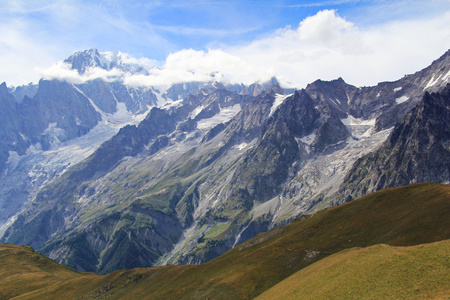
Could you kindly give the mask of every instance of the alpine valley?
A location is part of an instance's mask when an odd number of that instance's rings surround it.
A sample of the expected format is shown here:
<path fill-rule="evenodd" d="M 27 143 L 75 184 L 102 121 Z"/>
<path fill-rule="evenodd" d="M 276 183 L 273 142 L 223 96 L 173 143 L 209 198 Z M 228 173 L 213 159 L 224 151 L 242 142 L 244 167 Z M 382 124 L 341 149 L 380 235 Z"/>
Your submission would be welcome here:
<path fill-rule="evenodd" d="M 82 81 L 43 79 L 38 84 L 9 88 L 4 82 L 0 87 L 0 234 L 2 242 L 30 246 L 49 258 L 78 270 L 105 274 L 117 270 L 171 264 L 199 264 L 212 260 L 261 233 L 331 206 L 337 206 L 379 190 L 422 182 L 450 184 L 450 50 L 426 68 L 393 82 L 384 82 L 372 87 L 354 87 L 341 78 L 331 81 L 316 81 L 299 90 L 284 89 L 275 78 L 268 82 L 249 85 L 228 83 L 213 79 L 202 82 L 182 82 L 169 86 L 131 86 L 122 77 L 86 79 Z M 92 49 L 75 53 L 64 61 L 64 65 L 82 78 L 99 70 L 121 74 L 148 75 L 148 67 L 131 62 L 121 52 L 102 52 Z M 254 297 L 265 290 L 261 289 L 248 295 Z"/>

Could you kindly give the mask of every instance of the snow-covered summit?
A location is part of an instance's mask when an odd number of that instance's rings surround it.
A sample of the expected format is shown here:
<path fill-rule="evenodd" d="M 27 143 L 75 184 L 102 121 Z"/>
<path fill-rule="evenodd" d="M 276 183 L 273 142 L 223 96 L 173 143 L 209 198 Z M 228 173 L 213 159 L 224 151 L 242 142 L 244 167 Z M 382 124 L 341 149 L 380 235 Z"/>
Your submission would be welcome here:
<path fill-rule="evenodd" d="M 80 75 L 85 74 L 86 71 L 91 68 L 100 68 L 108 71 L 115 68 L 128 73 L 147 75 L 149 74 L 148 70 L 154 67 L 155 64 L 152 60 L 143 58 L 137 59 L 125 53 L 118 51 L 99 51 L 96 49 L 90 49 L 88 50 L 75 52 L 75 53 L 64 60 L 64 63 L 69 64 L 73 70 L 77 70 Z"/>

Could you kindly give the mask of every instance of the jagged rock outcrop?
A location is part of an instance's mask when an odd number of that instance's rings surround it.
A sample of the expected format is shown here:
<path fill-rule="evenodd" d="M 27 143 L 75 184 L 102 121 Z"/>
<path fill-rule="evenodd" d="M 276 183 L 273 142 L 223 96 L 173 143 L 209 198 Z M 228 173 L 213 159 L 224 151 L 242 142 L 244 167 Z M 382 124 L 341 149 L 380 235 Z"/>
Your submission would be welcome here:
<path fill-rule="evenodd" d="M 70 84 L 62 82 L 41 80 L 37 91 L 33 99 L 25 96 L 21 102 L 16 102 L 14 97 L 8 91 L 4 82 L 0 87 L 0 99 L 2 107 L 2 129 L 3 133 L 2 144 L 3 151 L 15 151 L 20 155 L 24 155 L 27 148 L 32 144 L 39 143 L 43 149 L 48 149 L 55 140 L 62 141 L 66 141 L 85 134 L 97 124 L 100 119 L 100 115 L 89 102 L 87 98 L 73 88 Z"/>
<path fill-rule="evenodd" d="M 357 160 L 347 175 L 339 192 L 334 198 L 335 204 L 349 201 L 371 192 L 391 187 L 405 185 L 418 182 L 427 182 L 450 183 L 450 83 L 439 93 L 425 93 L 421 102 L 412 110 L 397 124 L 384 144 L 374 152 L 368 154 Z"/>

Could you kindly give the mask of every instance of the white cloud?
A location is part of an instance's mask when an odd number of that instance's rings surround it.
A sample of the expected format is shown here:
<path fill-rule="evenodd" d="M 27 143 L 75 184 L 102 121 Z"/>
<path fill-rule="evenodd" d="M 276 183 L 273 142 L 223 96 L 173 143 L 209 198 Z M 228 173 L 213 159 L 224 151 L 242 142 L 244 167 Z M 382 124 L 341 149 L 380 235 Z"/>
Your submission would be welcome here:
<path fill-rule="evenodd" d="M 359 86 L 374 85 L 381 81 L 396 80 L 408 73 L 412 73 L 424 68 L 448 49 L 450 38 L 450 13 L 444 13 L 434 18 L 425 20 L 417 19 L 392 22 L 368 28 L 361 28 L 339 16 L 335 10 L 324 10 L 301 21 L 295 30 L 289 27 L 281 29 L 266 37 L 241 46 L 206 51 L 183 50 L 168 56 L 162 69 L 155 71 L 149 76 L 131 77 L 126 80 L 127 84 L 157 84 L 208 79 L 214 72 L 219 80 L 222 77 L 231 82 L 249 83 L 267 80 L 275 75 L 284 86 L 302 88 L 317 79 L 330 80 L 342 77 L 349 83 Z"/>
<path fill-rule="evenodd" d="M 144 65 L 149 75 L 133 74 L 128 71 L 92 69 L 82 76 L 61 63 L 57 64 L 46 70 L 40 69 L 45 79 L 54 78 L 79 83 L 97 78 L 101 78 L 107 81 L 122 80 L 125 84 L 133 86 L 166 86 L 176 82 L 212 80 L 249 83 L 268 80 L 275 75 L 284 86 L 302 88 L 317 79 L 330 80 L 342 77 L 349 83 L 359 86 L 372 85 L 382 81 L 399 79 L 405 74 L 417 71 L 425 67 L 445 52 L 450 44 L 450 12 L 444 12 L 423 18 L 413 18 L 387 22 L 369 27 L 362 27 L 342 17 L 334 10 L 323 10 L 300 21 L 297 28 L 286 27 L 261 38 L 239 46 L 223 46 L 219 49 L 199 50 L 186 49 L 170 54 L 160 68 L 155 68 L 156 62 L 145 58 L 137 59 L 125 53 L 115 52 L 102 52 L 106 55 L 119 55 L 123 63 Z M 18 33 L 10 31 L 9 34 L 0 34 L 0 42 L 9 46 L 8 50 L 0 50 L 0 63 L 8 65 L 6 53 L 17 61 L 22 54 L 25 58 L 25 49 L 29 48 L 42 54 L 46 50 L 44 46 L 38 47 Z M 22 63 L 25 69 L 31 59 L 38 60 L 38 54 Z M 8 27 L 2 27 L 0 33 L 8 33 Z"/>
<path fill-rule="evenodd" d="M 190 49 L 174 53 L 168 56 L 162 68 L 154 68 L 149 71 L 150 75 L 137 75 L 127 74 L 124 83 L 132 86 L 141 85 L 157 86 L 168 85 L 175 83 L 190 81 L 228 81 L 235 82 L 252 83 L 256 80 L 270 78 L 270 74 L 249 64 L 239 57 L 220 50 L 197 51 Z M 267 78 L 259 78 L 265 74 Z"/>
<path fill-rule="evenodd" d="M 335 10 L 324 10 L 317 13 L 316 15 L 308 17 L 305 20 L 301 21 L 297 31 L 301 40 L 315 44 L 332 45 L 335 43 L 339 45 L 341 40 L 344 39 L 346 34 L 353 34 L 356 30 L 354 25 L 337 16 Z"/>
<path fill-rule="evenodd" d="M 154 67 L 157 63 L 157 61 L 147 58 L 143 57 L 139 58 L 136 58 L 132 56 L 127 53 L 125 53 L 118 51 L 105 51 L 100 53 L 107 59 L 111 61 L 112 60 L 118 60 L 123 65 L 138 65 L 148 69 Z"/>
<path fill-rule="evenodd" d="M 43 68 L 46 67 L 55 61 L 52 51 L 47 46 L 32 40 L 23 34 L 23 29 L 27 27 L 26 23 L 17 20 L 1 25 L 0 30 L 0 82 L 6 81 L 10 85 L 17 85 L 32 82 L 37 82 L 39 77 L 35 69 L 36 66 Z"/>
<path fill-rule="evenodd" d="M 334 10 L 324 10 L 302 21 L 296 29 L 285 28 L 268 37 L 255 41 L 243 47 L 228 48 L 227 52 L 241 58 L 248 64 L 258 68 L 268 70 L 287 84 L 300 88 L 317 79 L 331 80 L 342 76 L 347 82 L 357 85 L 373 85 L 381 81 L 400 79 L 404 74 L 417 71 L 425 67 L 445 52 L 450 44 L 449 34 L 450 22 L 450 14 L 446 13 L 432 19 L 424 20 L 419 19 L 393 22 L 372 28 L 359 28 L 354 24 L 342 18 Z"/>
<path fill-rule="evenodd" d="M 57 79 L 55 80 L 66 81 L 75 84 L 80 84 L 89 81 L 97 79 L 101 79 L 107 82 L 111 82 L 115 81 L 120 80 L 126 75 L 126 73 L 116 68 L 110 70 L 106 70 L 101 68 L 95 67 L 87 68 L 83 75 L 79 74 L 77 70 L 71 69 L 71 66 L 63 62 L 58 62 L 51 67 L 46 69 L 41 69 L 40 72 L 43 79 L 50 80 Z"/>
<path fill-rule="evenodd" d="M 56 80 L 65 81 L 76 84 L 83 83 L 84 81 L 81 75 L 75 70 L 71 69 L 69 65 L 62 62 L 58 62 L 49 68 L 45 69 L 38 69 L 40 72 L 43 79 L 47 80 L 51 80 L 56 79 Z"/>
<path fill-rule="evenodd" d="M 77 51 L 92 48 L 96 48 L 108 50 L 119 50 L 138 53 L 149 51 L 161 56 L 174 46 L 157 33 L 149 24 L 123 14 L 123 8 L 129 7 L 130 3 L 119 4 L 120 9 L 116 9 L 115 4 L 108 0 L 95 2 L 82 0 L 61 1 L 57 0 L 11 0 L 9 1 L 0 1 L 0 82 L 5 81 L 10 85 L 17 85 L 27 83 L 31 81 L 36 83 L 40 78 L 40 72 L 45 68 Z"/>

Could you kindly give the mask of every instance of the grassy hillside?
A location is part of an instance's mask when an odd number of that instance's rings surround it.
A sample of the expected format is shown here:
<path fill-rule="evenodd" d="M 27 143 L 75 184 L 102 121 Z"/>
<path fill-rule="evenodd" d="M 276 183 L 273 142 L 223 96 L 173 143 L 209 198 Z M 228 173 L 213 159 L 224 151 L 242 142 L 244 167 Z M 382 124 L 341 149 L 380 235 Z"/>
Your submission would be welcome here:
<path fill-rule="evenodd" d="M 49 259 L 37 253 L 30 247 L 5 244 L 0 244 L 0 299 L 8 299 L 18 295 L 26 294 L 35 290 L 45 290 L 51 286 L 75 279 L 93 276 L 80 273 L 66 266 L 60 265 Z"/>
<path fill-rule="evenodd" d="M 210 262 L 196 266 L 167 266 L 116 272 L 103 276 L 87 273 L 79 273 L 65 267 L 47 262 L 57 269 L 46 270 L 40 277 L 49 280 L 37 286 L 32 286 L 37 281 L 32 278 L 40 273 L 34 269 L 33 254 L 23 257 L 25 263 L 10 251 L 5 257 L 7 264 L 1 261 L 0 282 L 1 280 L 0 295 L 23 294 L 19 299 L 48 298 L 73 298 L 98 299 L 106 297 L 112 299 L 251 299 L 270 289 L 280 282 L 301 270 L 306 271 L 315 266 L 315 262 L 327 257 L 323 262 L 333 265 L 333 261 L 354 255 L 358 257 L 367 257 L 361 261 L 373 266 L 373 276 L 366 280 L 373 280 L 383 288 L 388 287 L 379 281 L 384 277 L 376 275 L 383 270 L 383 262 L 371 264 L 378 251 L 383 251 L 387 261 L 395 261 L 395 253 L 406 253 L 402 256 L 408 261 L 408 256 L 421 250 L 402 250 L 398 248 L 378 246 L 355 251 L 354 247 L 368 247 L 378 244 L 386 244 L 392 246 L 410 246 L 450 239 L 450 185 L 431 184 L 427 183 L 389 189 L 377 192 L 339 207 L 329 208 L 258 236 L 238 246 Z M 448 296 L 449 291 L 430 276 L 430 284 L 426 281 L 415 284 L 414 288 L 433 294 L 441 292 Z M 425 249 L 436 247 L 436 253 L 443 253 L 447 260 L 440 271 L 448 272 L 449 243 L 424 245 Z M 439 259 L 434 256 L 433 250 L 428 258 L 424 253 L 421 263 L 425 269 L 430 264 L 434 270 Z M 324 293 L 336 284 L 339 277 L 330 277 L 330 283 L 323 284 Z M 15 280 L 18 290 L 3 284 L 4 278 L 11 281 Z M 407 288 L 407 282 L 402 282 L 399 278 L 398 285 Z M 352 266 L 348 264 L 347 271 L 349 275 L 353 272 Z M 408 262 L 396 261 L 407 268 Z M 64 276 L 58 277 L 60 267 Z M 31 248 L 21 248 L 31 252 Z M 364 266 L 354 266 L 362 270 Z M 411 267 L 412 272 L 420 272 Z M 355 285 L 355 291 L 361 288 Z M 28 264 L 32 265 L 33 269 L 28 268 Z M 13 271 L 19 273 L 9 275 Z"/>
<path fill-rule="evenodd" d="M 351 248 L 329 256 L 299 271 L 268 290 L 256 298 L 260 300 L 268 299 L 272 300 L 279 299 L 359 299 L 363 298 L 368 299 L 444 299 L 450 296 L 450 240 L 416 246 L 402 247 L 394 247 L 383 244 L 362 248 Z"/>
<path fill-rule="evenodd" d="M 165 274 L 170 277 L 180 273 L 180 269 L 188 269 L 193 266 L 181 266 L 157 267 L 150 269 L 135 269 L 128 271 L 117 271 L 104 276 L 92 273 L 82 273 L 60 264 L 35 252 L 31 247 L 7 244 L 0 244 L 0 299 L 100 299 L 114 295 L 117 298 L 133 292 L 136 288 L 139 292 L 138 284 L 141 279 L 158 275 L 160 280 L 167 280 Z"/>

